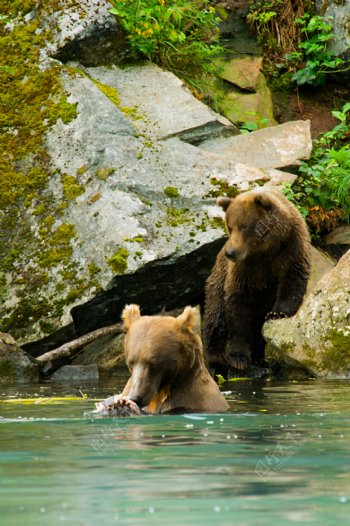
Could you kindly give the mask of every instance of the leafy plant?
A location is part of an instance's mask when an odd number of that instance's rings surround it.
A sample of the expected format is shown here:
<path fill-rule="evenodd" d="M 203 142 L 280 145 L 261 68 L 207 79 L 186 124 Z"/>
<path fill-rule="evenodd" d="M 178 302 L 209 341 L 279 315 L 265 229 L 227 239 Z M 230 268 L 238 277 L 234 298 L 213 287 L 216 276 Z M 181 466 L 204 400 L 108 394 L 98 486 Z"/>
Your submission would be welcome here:
<path fill-rule="evenodd" d="M 223 51 L 218 42 L 219 35 L 218 20 L 215 10 L 210 4 L 210 0 L 193 0 L 189 2 L 185 0 L 109 0 L 114 7 L 109 11 L 115 15 L 126 32 L 132 49 L 139 52 L 153 62 L 172 71 L 182 77 L 187 78 L 204 70 L 212 73 L 214 66 L 209 60 Z"/>
<path fill-rule="evenodd" d="M 270 124 L 270 120 L 267 118 L 260 118 L 260 119 L 253 121 L 248 121 L 243 123 L 240 127 L 241 134 L 242 133 L 248 133 L 259 130 L 260 129 L 266 127 Z M 251 116 L 256 116 L 256 112 L 248 112 L 254 114 Z"/>
<path fill-rule="evenodd" d="M 346 103 L 340 111 L 332 111 L 332 115 L 341 121 L 331 131 L 324 133 L 316 143 L 310 160 L 302 163 L 299 170 L 300 175 L 297 181 L 292 185 L 286 185 L 284 190 L 287 197 L 297 206 L 316 234 L 334 227 L 334 224 L 344 217 L 350 223 L 350 146 L 349 142 L 350 130 L 350 103 Z"/>
<path fill-rule="evenodd" d="M 336 56 L 333 50 L 329 48 L 329 43 L 334 37 L 332 21 L 331 17 L 325 18 L 318 15 L 312 16 L 306 12 L 304 15 L 296 19 L 295 23 L 299 25 L 301 33 L 305 38 L 298 44 L 298 51 L 287 53 L 286 57 L 290 62 L 294 71 L 291 77 L 294 82 L 298 85 L 309 84 L 317 86 L 325 84 L 326 75 L 337 71 L 339 67 L 343 67 L 343 71 L 345 63 L 344 60 Z"/>
<path fill-rule="evenodd" d="M 247 18 L 247 22 L 250 27 L 256 34 L 264 49 L 264 71 L 270 76 L 279 76 L 279 69 L 285 66 L 286 62 L 285 55 L 297 51 L 297 46 L 300 40 L 300 27 L 294 23 L 296 18 L 301 17 L 312 4 L 310 0 L 303 1 L 301 0 L 254 0 L 250 2 L 249 11 Z"/>
<path fill-rule="evenodd" d="M 253 2 L 250 11 L 247 16 L 247 20 L 250 25 L 254 25 L 258 34 L 263 36 L 266 32 L 270 32 L 274 22 L 273 18 L 277 17 L 279 11 L 279 7 L 284 3 L 284 0 L 272 0 L 270 1 L 261 1 Z"/>

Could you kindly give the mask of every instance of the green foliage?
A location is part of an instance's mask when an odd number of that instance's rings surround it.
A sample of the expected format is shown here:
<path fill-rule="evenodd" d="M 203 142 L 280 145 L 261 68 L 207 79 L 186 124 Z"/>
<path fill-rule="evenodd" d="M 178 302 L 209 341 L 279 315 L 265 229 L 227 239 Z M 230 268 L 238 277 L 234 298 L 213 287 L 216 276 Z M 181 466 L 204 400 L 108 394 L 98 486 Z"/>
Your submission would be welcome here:
<path fill-rule="evenodd" d="M 296 18 L 303 16 L 307 9 L 311 7 L 311 1 L 291 0 L 252 0 L 249 4 L 249 11 L 247 15 L 247 22 L 250 27 L 256 34 L 259 41 L 262 45 L 264 50 L 264 72 L 270 77 L 280 77 L 281 68 L 285 68 L 286 61 L 285 57 L 286 53 L 296 52 L 298 43 L 300 38 L 300 31 L 298 26 L 294 22 Z M 290 86 L 290 75 L 288 82 Z"/>
<path fill-rule="evenodd" d="M 218 20 L 214 9 L 210 4 L 209 0 L 162 0 L 110 0 L 113 7 L 110 12 L 118 17 L 119 21 L 126 32 L 132 49 L 139 52 L 150 60 L 188 80 L 195 74 L 199 74 L 204 70 L 212 73 L 214 67 L 210 60 L 222 51 L 218 43 L 219 31 L 217 26 Z"/>
<path fill-rule="evenodd" d="M 301 164 L 299 179 L 292 185 L 286 185 L 285 194 L 299 209 L 305 218 L 310 219 L 312 209 L 320 210 L 324 215 L 323 219 L 330 219 L 332 215 L 328 215 L 332 211 L 341 209 L 337 216 L 343 216 L 350 223 L 350 145 L 348 140 L 350 133 L 350 103 L 346 103 L 341 111 L 332 112 L 333 116 L 339 119 L 340 123 L 334 127 L 331 131 L 324 133 L 316 143 L 310 160 Z M 314 224 L 310 226 L 318 226 Z"/>
<path fill-rule="evenodd" d="M 249 133 L 263 128 L 268 126 L 270 124 L 270 120 L 266 118 L 262 118 L 255 121 L 248 121 L 243 123 L 240 127 L 240 129 L 241 133 Z M 256 112 L 249 112 L 252 113 L 256 114 Z"/>
<path fill-rule="evenodd" d="M 217 374 L 216 376 L 217 378 L 217 382 L 219 386 L 219 387 L 223 385 L 224 384 L 226 380 L 225 379 L 221 374 Z"/>
<path fill-rule="evenodd" d="M 303 1 L 299 0 L 252 0 L 246 20 L 255 32 L 264 48 L 264 70 L 275 83 L 279 90 L 282 82 L 284 88 L 289 88 L 291 84 L 295 83 L 300 86 L 305 84 L 318 85 L 324 85 L 328 73 L 335 73 L 346 70 L 345 61 L 335 55 L 329 45 L 334 37 L 332 19 L 315 14 L 315 2 L 310 0 Z"/>
<path fill-rule="evenodd" d="M 332 21 L 330 17 L 326 18 L 316 15 L 312 16 L 307 13 L 301 17 L 296 19 L 295 23 L 299 25 L 303 39 L 298 46 L 299 51 L 293 52 L 286 54 L 287 61 L 288 59 L 294 71 L 291 78 L 298 85 L 310 84 L 315 86 L 325 84 L 326 75 L 336 71 L 345 64 L 343 60 L 335 55 L 334 51 L 329 48 L 329 43 L 334 37 Z"/>
<path fill-rule="evenodd" d="M 266 33 L 269 33 L 275 17 L 277 17 L 280 6 L 284 4 L 284 0 L 274 0 L 270 1 L 261 1 L 253 2 L 249 13 L 247 16 L 247 20 L 250 25 L 254 25 L 257 32 L 259 36 L 266 36 Z"/>

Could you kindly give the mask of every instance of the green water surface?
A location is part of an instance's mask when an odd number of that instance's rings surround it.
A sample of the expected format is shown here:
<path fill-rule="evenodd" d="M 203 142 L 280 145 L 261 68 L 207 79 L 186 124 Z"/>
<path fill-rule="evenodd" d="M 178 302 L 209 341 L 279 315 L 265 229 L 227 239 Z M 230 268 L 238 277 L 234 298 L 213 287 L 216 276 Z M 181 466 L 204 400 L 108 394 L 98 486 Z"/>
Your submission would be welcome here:
<path fill-rule="evenodd" d="M 89 399 L 34 403 L 0 402 L 0 524 L 6 526 L 73 525 L 77 526 L 132 525 L 204 525 L 277 526 L 299 525 L 336 526 L 350 525 L 350 381 L 312 381 L 300 384 L 277 385 L 261 382 L 234 382 L 227 396 L 233 411 L 224 415 L 149 416 L 128 418 L 99 418 L 92 414 L 95 398 L 101 399 L 120 391 L 120 386 L 113 384 L 82 386 Z M 45 385 L 36 387 L 0 388 L 1 400 L 79 395 L 80 386 L 64 387 Z"/>

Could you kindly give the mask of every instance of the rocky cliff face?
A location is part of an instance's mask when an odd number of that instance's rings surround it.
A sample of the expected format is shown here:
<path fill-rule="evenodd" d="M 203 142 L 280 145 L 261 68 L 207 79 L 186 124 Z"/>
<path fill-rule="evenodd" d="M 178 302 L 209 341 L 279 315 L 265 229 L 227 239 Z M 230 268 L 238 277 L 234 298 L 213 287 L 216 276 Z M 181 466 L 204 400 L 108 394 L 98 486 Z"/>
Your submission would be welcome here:
<path fill-rule="evenodd" d="M 280 184 L 294 177 L 279 169 L 309 155 L 311 150 L 309 122 L 299 122 L 266 129 L 242 139 L 232 123 L 214 112 L 194 97 L 178 78 L 149 63 L 119 67 L 130 55 L 114 19 L 108 12 L 108 2 L 96 1 L 44 3 L 39 7 L 30 4 L 21 11 L 10 10 L 3 32 L 4 51 L 9 64 L 4 72 L 8 89 L 6 104 L 7 123 L 2 141 L 4 160 L 1 183 L 0 292 L 0 314 L 2 331 L 10 332 L 22 343 L 52 336 L 54 342 L 118 320 L 122 306 L 131 300 L 140 303 L 145 314 L 200 301 L 203 285 L 225 236 L 221 212 L 215 205 L 215 197 L 221 194 L 234 195 L 237 191 L 259 184 Z"/>

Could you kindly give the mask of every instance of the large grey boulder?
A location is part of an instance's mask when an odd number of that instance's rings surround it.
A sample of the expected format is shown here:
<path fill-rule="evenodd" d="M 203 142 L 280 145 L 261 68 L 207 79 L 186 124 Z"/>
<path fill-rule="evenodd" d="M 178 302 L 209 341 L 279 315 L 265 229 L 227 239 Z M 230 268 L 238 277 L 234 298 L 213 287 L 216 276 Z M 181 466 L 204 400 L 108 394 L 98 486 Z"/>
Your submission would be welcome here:
<path fill-rule="evenodd" d="M 19 212 L 20 220 L 14 227 L 9 221 L 4 249 L 11 262 L 0 271 L 0 319 L 21 344 L 47 337 L 59 345 L 73 336 L 118 320 L 123 305 L 131 300 L 140 303 L 145 314 L 201 301 L 205 279 L 225 238 L 222 211 L 214 203 L 218 194 L 234 195 L 238 191 L 266 183 L 279 185 L 288 175 L 263 162 L 250 162 L 248 153 L 260 148 L 259 135 L 252 134 L 247 142 L 244 162 L 232 153 L 230 140 L 237 135 L 237 128 L 195 98 L 178 78 L 149 63 L 123 68 L 112 66 L 86 67 L 91 63 L 82 57 L 81 62 L 58 68 L 59 61 L 48 58 L 49 51 L 56 57 L 69 45 L 83 41 L 93 56 L 95 45 L 85 38 L 101 26 L 108 32 L 110 16 L 104 2 L 81 3 L 84 16 L 78 16 L 79 9 L 68 2 L 66 11 L 56 11 L 42 23 L 54 26 L 52 50 L 47 46 L 40 65 L 60 76 L 69 103 L 77 111 L 75 116 L 46 125 L 45 150 L 41 154 L 48 169 L 38 191 Z M 283 161 L 295 160 L 309 148 L 307 132 L 300 134 L 300 123 L 289 127 L 288 154 Z M 281 133 L 279 127 L 270 129 L 271 151 L 266 154 L 272 156 Z M 210 151 L 208 140 L 219 140 L 221 149 Z M 33 160 L 30 156 L 21 162 L 29 172 Z M 51 348 L 46 338 L 45 351 Z"/>
<path fill-rule="evenodd" d="M 350 250 L 340 260 L 336 266 L 322 277 L 307 298 L 298 313 L 290 319 L 271 321 L 267 322 L 264 327 L 264 336 L 272 350 L 278 350 L 281 357 L 285 356 L 295 359 L 317 376 L 329 378 L 350 378 Z"/>
<path fill-rule="evenodd" d="M 344 225 L 336 228 L 329 234 L 323 239 L 322 244 L 323 248 L 334 258 L 339 259 L 343 255 L 350 249 L 350 225 Z"/>
<path fill-rule="evenodd" d="M 87 365 L 65 365 L 56 370 L 52 375 L 51 379 L 53 382 L 70 384 L 72 383 L 83 382 L 96 381 L 99 379 L 99 375 L 98 366 L 95 364 L 91 364 Z"/>
<path fill-rule="evenodd" d="M 224 140 L 220 138 L 214 139 L 209 139 L 201 144 L 202 148 L 220 155 L 230 155 L 235 162 L 255 166 L 261 168 L 278 168 L 289 165 L 298 164 L 301 159 L 306 159 L 310 156 L 312 148 L 312 143 L 310 131 L 310 122 L 299 120 L 282 124 L 278 126 L 261 129 L 253 133 L 234 136 Z"/>
<path fill-rule="evenodd" d="M 53 33 L 42 52 L 42 59 L 48 56 L 57 58 L 64 63 L 78 58 L 81 63 L 89 66 L 125 62 L 132 55 L 123 31 L 117 24 L 116 17 L 109 13 L 112 6 L 107 0 L 79 0 L 79 2 L 72 2 L 68 0 L 62 0 L 58 6 L 49 7 L 47 15 L 42 22 L 44 28 L 50 27 Z"/>

